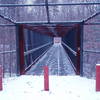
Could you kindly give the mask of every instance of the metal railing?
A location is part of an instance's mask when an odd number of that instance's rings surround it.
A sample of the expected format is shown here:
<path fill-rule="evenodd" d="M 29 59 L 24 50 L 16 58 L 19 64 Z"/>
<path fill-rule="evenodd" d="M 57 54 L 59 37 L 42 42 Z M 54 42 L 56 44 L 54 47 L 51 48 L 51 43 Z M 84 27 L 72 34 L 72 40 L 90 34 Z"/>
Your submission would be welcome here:
<path fill-rule="evenodd" d="M 79 2 L 81 3 L 48 3 L 48 6 L 64 6 L 75 5 L 73 6 L 78 5 L 100 5 L 100 2 L 83 2 L 85 3 Z M 44 3 L 41 3 L 37 4 L 0 4 L 0 7 L 20 7 L 33 6 L 46 6 L 46 4 Z"/>
<path fill-rule="evenodd" d="M 73 49 L 63 42 L 62 43 L 66 48 L 67 46 L 67 50 L 68 48 L 75 57 L 77 53 L 75 53 L 77 52 L 73 50 Z"/>
<path fill-rule="evenodd" d="M 24 56 L 25 56 L 34 52 L 44 47 L 48 46 L 52 44 L 52 41 L 51 43 L 47 43 L 43 45 L 38 47 L 31 50 L 29 50 L 25 52 L 24 51 Z"/>
<path fill-rule="evenodd" d="M 25 67 L 25 71 L 28 71 L 32 66 L 33 65 L 42 57 L 43 57 L 44 54 L 49 50 L 51 46 L 46 50 L 39 56 L 26 68 Z"/>
<path fill-rule="evenodd" d="M 16 51 L 17 50 L 13 50 L 9 51 L 4 51 L 0 52 L 0 54 L 12 53 L 15 53 Z"/>

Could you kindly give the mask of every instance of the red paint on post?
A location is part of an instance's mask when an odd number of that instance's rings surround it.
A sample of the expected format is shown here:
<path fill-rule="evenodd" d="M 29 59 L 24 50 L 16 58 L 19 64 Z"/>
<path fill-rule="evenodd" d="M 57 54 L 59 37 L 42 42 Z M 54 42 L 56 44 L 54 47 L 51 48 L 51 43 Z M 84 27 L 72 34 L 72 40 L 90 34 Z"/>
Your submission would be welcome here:
<path fill-rule="evenodd" d="M 48 66 L 45 66 L 44 69 L 44 89 L 45 91 L 49 91 L 49 73 Z"/>
<path fill-rule="evenodd" d="M 96 91 L 100 91 L 100 64 L 97 64 L 96 67 Z"/>
<path fill-rule="evenodd" d="M 2 83 L 3 71 L 1 65 L 0 68 L 0 91 L 2 91 L 3 90 Z"/>
<path fill-rule="evenodd" d="M 23 25 L 19 25 L 19 30 L 18 34 L 19 38 L 19 58 L 20 56 L 19 60 L 21 61 L 19 61 L 20 67 L 20 75 L 21 75 L 25 74 L 25 70 L 24 61 L 24 32 Z"/>

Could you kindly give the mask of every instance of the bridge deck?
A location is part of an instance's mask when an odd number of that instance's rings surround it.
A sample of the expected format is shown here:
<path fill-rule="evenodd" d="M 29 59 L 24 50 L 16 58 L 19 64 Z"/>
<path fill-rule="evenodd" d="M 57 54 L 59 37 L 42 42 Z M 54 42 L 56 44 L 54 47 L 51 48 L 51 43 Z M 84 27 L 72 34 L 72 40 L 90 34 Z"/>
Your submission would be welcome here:
<path fill-rule="evenodd" d="M 56 44 L 52 45 L 52 46 L 44 56 L 34 65 L 32 67 L 26 74 L 33 75 L 42 75 L 43 73 L 43 66 L 48 66 L 49 68 L 49 74 L 52 75 L 62 75 L 75 74 L 73 67 L 74 67 L 72 64 L 68 55 L 65 51 L 62 45 L 60 44 Z"/>

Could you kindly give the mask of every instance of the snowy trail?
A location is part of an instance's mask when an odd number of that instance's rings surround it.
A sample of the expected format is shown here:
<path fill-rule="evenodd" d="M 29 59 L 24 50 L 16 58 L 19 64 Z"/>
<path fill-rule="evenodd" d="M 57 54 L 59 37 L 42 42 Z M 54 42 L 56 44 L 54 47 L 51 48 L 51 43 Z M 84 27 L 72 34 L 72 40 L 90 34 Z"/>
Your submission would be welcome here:
<path fill-rule="evenodd" d="M 67 100 L 100 100 L 100 92 L 96 92 L 95 89 L 95 80 L 93 79 L 88 79 L 83 77 L 77 76 L 54 76 L 50 75 L 49 80 L 49 89 L 51 89 L 47 92 L 48 91 L 44 91 L 44 77 L 42 76 L 25 75 L 23 76 L 8 78 L 3 79 L 3 91 L 0 91 L 0 100 L 34 100 L 32 99 L 39 100 L 62 100 L 60 99 Z"/>
<path fill-rule="evenodd" d="M 73 71 L 72 65 L 68 58 L 68 56 L 65 51 L 62 45 L 60 44 L 54 44 L 42 58 L 34 65 L 32 67 L 26 74 L 33 75 L 42 75 L 43 73 L 43 66 L 48 66 L 49 68 L 49 74 L 52 75 L 62 75 L 75 74 L 74 69 Z"/>

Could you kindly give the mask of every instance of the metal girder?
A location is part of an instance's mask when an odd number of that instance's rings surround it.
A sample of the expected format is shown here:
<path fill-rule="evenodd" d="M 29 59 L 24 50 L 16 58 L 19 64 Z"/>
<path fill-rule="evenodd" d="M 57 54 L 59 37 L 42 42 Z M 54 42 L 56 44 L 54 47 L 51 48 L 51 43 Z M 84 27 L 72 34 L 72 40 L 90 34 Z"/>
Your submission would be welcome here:
<path fill-rule="evenodd" d="M 0 26 L 15 26 L 21 24 L 30 24 L 34 26 L 42 26 L 40 25 L 44 26 L 47 25 L 45 26 L 52 27 L 50 26 L 54 27 L 58 24 L 60 24 L 68 26 L 73 26 L 73 24 L 81 23 L 81 21 L 67 21 L 63 22 L 65 21 L 61 22 L 57 21 L 59 22 L 56 21 L 56 22 L 53 21 L 52 23 L 52 21 L 48 23 L 47 21 L 45 22 L 46 21 L 42 22 L 38 22 L 32 21 L 27 21 L 25 22 L 15 22 L 15 24 L 0 24 Z"/>
<path fill-rule="evenodd" d="M 33 31 L 45 34 L 46 35 L 54 37 L 54 36 L 58 36 L 62 37 L 66 34 L 67 34 L 68 31 L 78 26 L 76 25 L 78 24 L 73 24 L 75 25 L 68 27 L 70 26 L 62 26 L 61 24 L 57 24 L 54 29 L 55 32 L 59 34 L 54 35 L 56 34 L 52 34 L 55 33 L 51 31 L 46 25 L 44 26 L 45 25 L 38 26 L 24 25 L 23 23 L 23 27 L 27 29 L 31 29 L 29 30 Z"/>
<path fill-rule="evenodd" d="M 33 65 L 42 57 L 44 56 L 42 55 L 45 55 L 48 50 L 49 50 L 51 46 L 46 50 L 39 56 L 26 68 L 25 67 L 25 72 L 27 72 L 32 66 Z"/>
<path fill-rule="evenodd" d="M 0 24 L 0 27 L 7 27 L 11 26 L 9 27 L 16 26 L 14 23 L 14 25 L 10 24 Z"/>
<path fill-rule="evenodd" d="M 90 23 L 91 22 L 87 23 L 84 23 L 84 25 L 100 25 L 100 22 L 96 22 Z"/>
<path fill-rule="evenodd" d="M 85 25 L 100 25 L 100 22 L 93 22 L 85 23 L 86 22 L 91 19 L 100 14 L 100 12 L 98 12 L 94 14 L 86 19 L 85 19 L 81 21 L 65 21 L 61 22 L 57 21 L 50 21 L 50 18 L 47 18 L 48 21 L 40 22 L 35 22 L 33 21 L 29 22 L 31 21 L 21 22 L 16 22 L 9 18 L 2 15 L 0 15 L 0 17 L 12 23 L 15 24 L 13 25 L 11 24 L 0 24 L 0 26 L 12 26 L 16 25 L 17 24 L 33 24 L 34 25 L 47 24 L 45 25 L 49 24 L 47 25 L 54 24 L 64 24 L 68 25 L 80 23 L 84 22 L 84 26 Z"/>
<path fill-rule="evenodd" d="M 52 23 L 54 24 L 50 23 L 44 23 L 46 24 L 38 23 L 30 23 L 31 25 L 36 26 L 46 25 L 48 27 L 55 27 L 57 23 Z M 0 24 L 0 27 L 11 27 L 16 26 L 16 24 L 12 25 L 13 24 Z M 84 23 L 84 25 L 100 25 L 100 22 L 90 22 L 88 23 Z M 73 26 L 74 22 L 73 24 L 70 24 L 70 21 L 68 25 L 68 22 L 64 23 L 58 23 L 63 25 L 69 27 Z M 26 24 L 30 24 L 28 23 L 26 22 Z M 20 22 L 19 24 L 21 24 Z M 78 21 L 78 23 L 79 23 L 79 22 Z M 81 23 L 81 22 L 80 21 L 80 23 Z M 17 24 L 18 24 L 18 23 L 17 22 Z"/>
<path fill-rule="evenodd" d="M 25 52 L 24 51 L 24 56 L 26 56 L 33 53 L 34 52 L 40 49 L 50 45 L 53 43 L 51 42 L 52 43 L 47 43 L 43 45 L 30 50 L 29 50 Z"/>
<path fill-rule="evenodd" d="M 69 31 L 72 29 L 72 25 L 71 27 L 65 26 L 63 26 L 59 24 L 54 28 L 58 34 L 59 37 L 61 37 L 65 36 L 68 32 Z"/>
<path fill-rule="evenodd" d="M 82 21 L 85 22 L 89 21 L 89 20 L 94 18 L 95 17 L 100 14 L 100 11 L 87 18 Z"/>
<path fill-rule="evenodd" d="M 18 25 L 17 27 L 16 25 L 16 44 L 17 58 L 17 62 L 18 72 L 20 75 L 24 74 L 25 69 L 24 62 L 24 35 L 23 26 L 22 25 Z M 19 71 L 20 69 L 20 73 Z"/>
<path fill-rule="evenodd" d="M 100 2 L 87 2 L 81 3 L 83 2 L 79 3 L 48 3 L 48 6 L 63 6 L 76 5 L 100 5 Z M 45 3 L 41 3 L 39 4 L 0 4 L 0 7 L 20 7 L 33 6 L 46 6 Z"/>
<path fill-rule="evenodd" d="M 83 44 L 84 32 L 83 31 L 84 27 L 82 22 L 80 25 L 80 40 L 81 38 L 80 43 L 81 41 L 80 46 L 80 76 L 83 76 Z"/>
<path fill-rule="evenodd" d="M 16 23 L 11 19 L 0 14 L 0 17 L 14 24 Z"/>
<path fill-rule="evenodd" d="M 50 17 L 48 4 L 48 0 L 45 0 L 46 9 L 47 19 L 48 23 L 50 23 Z"/>
<path fill-rule="evenodd" d="M 81 69 L 80 62 L 80 57 L 81 51 L 80 53 L 81 49 L 81 37 L 80 39 L 81 35 L 80 37 L 81 33 L 81 27 L 79 23 L 77 26 L 77 33 L 76 38 L 77 42 L 76 40 L 77 46 L 77 52 L 76 57 L 77 55 L 76 62 L 76 67 L 77 73 L 75 74 L 80 75 L 80 67 Z"/>
<path fill-rule="evenodd" d="M 16 50 L 13 50 L 9 51 L 4 51 L 0 52 L 0 54 L 4 54 L 11 53 L 16 53 Z"/>
<path fill-rule="evenodd" d="M 68 27 L 64 26 L 63 28 L 58 31 L 61 32 L 60 35 L 61 37 L 65 36 L 68 32 L 69 31 L 75 28 L 77 28 L 77 24 L 72 25 L 74 26 Z M 81 24 L 80 22 L 79 24 Z M 61 31 L 62 30 L 64 31 Z"/>
<path fill-rule="evenodd" d="M 99 53 L 100 55 L 100 51 L 90 50 L 83 50 L 83 52 L 87 52 L 94 53 Z"/>
<path fill-rule="evenodd" d="M 49 28 L 45 26 L 38 26 L 38 27 L 27 25 L 23 25 L 23 28 L 28 29 L 30 29 L 32 31 L 38 32 L 49 36 L 54 37 L 56 35 L 52 35 L 54 34 L 49 30 Z"/>
<path fill-rule="evenodd" d="M 0 4 L 0 7 L 24 7 L 29 6 L 27 7 L 32 6 L 45 6 L 46 7 L 47 17 L 47 21 L 45 22 L 18 22 L 14 21 L 11 19 L 2 15 L 0 15 L 0 17 L 5 18 L 3 19 L 7 20 L 12 23 L 17 24 L 73 24 L 78 23 L 83 21 L 84 22 L 88 21 L 89 20 L 97 15 L 98 15 L 98 13 L 94 14 L 90 17 L 88 17 L 88 18 L 81 21 L 74 21 L 70 22 L 72 21 L 66 22 L 56 22 L 50 21 L 49 8 L 49 6 L 62 6 L 77 5 L 100 5 L 100 2 L 94 2 L 96 3 L 92 2 L 87 2 L 81 3 L 83 2 L 79 3 L 63 3 L 65 4 L 59 3 L 48 3 L 48 0 L 45 0 L 45 3 L 37 4 Z M 100 23 L 88 23 L 88 24 L 92 24 L 94 25 L 97 24 L 96 25 L 100 24 Z M 4 26 L 5 25 L 0 25 L 0 26 Z M 8 26 L 10 26 L 9 24 Z M 100 12 L 99 13 L 100 15 Z"/>
<path fill-rule="evenodd" d="M 24 22 L 16 22 L 16 24 L 30 24 L 37 25 L 42 24 L 40 25 L 45 24 L 67 24 L 65 25 L 70 24 L 68 25 L 73 24 L 81 23 L 83 21 L 61 21 L 63 22 L 59 21 L 50 21 L 50 23 L 46 22 L 48 21 L 44 22 L 33 22 L 35 21 L 31 22 L 33 21 L 29 22 L 28 21 Z"/>
<path fill-rule="evenodd" d="M 70 50 L 75 57 L 76 55 L 76 51 L 75 51 L 65 43 L 63 41 L 62 44 L 69 49 L 69 52 Z"/>

